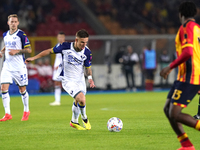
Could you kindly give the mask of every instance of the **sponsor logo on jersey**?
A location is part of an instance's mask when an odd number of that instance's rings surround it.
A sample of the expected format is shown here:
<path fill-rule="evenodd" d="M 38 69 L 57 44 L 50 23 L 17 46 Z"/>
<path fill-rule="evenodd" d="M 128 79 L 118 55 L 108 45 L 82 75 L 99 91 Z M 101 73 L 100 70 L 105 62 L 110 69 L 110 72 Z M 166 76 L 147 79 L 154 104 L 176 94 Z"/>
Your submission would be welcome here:
<path fill-rule="evenodd" d="M 9 46 L 12 47 L 16 46 L 16 42 L 14 41 L 6 41 L 5 44 L 5 46 Z"/>
<path fill-rule="evenodd" d="M 68 63 L 75 65 L 82 65 L 82 63 L 83 61 L 78 59 L 72 55 L 68 55 Z"/>
<path fill-rule="evenodd" d="M 84 60 L 87 58 L 85 57 L 87 56 L 83 55 L 80 57 Z"/>
<path fill-rule="evenodd" d="M 26 44 L 30 43 L 27 37 L 25 37 L 25 44 Z"/>
<path fill-rule="evenodd" d="M 61 45 L 60 44 L 60 43 L 56 45 L 56 48 Z"/>

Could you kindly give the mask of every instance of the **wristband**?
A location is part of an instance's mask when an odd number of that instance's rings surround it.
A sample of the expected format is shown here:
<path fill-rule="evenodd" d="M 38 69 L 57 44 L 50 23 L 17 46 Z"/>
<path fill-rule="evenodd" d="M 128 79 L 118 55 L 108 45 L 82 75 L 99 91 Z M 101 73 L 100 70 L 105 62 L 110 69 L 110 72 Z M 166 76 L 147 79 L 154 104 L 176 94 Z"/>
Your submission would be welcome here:
<path fill-rule="evenodd" d="M 88 77 L 88 80 L 93 78 L 92 77 L 90 74 Z"/>

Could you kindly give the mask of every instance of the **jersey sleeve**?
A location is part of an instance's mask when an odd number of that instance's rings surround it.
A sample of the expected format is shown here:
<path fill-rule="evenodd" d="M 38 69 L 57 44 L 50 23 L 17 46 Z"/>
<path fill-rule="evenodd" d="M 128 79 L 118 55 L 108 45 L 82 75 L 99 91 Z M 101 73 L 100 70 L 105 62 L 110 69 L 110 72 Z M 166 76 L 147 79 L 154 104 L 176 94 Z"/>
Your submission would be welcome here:
<path fill-rule="evenodd" d="M 65 42 L 61 44 L 58 44 L 54 47 L 52 49 L 52 53 L 62 53 L 62 50 L 69 49 L 69 43 Z"/>
<path fill-rule="evenodd" d="M 5 37 L 8 31 L 6 32 L 3 33 L 3 39 Z"/>
<path fill-rule="evenodd" d="M 22 48 L 26 48 L 30 46 L 31 46 L 29 40 L 27 36 L 24 32 L 20 31 L 19 31 L 18 35 L 21 39 L 22 44 Z"/>
<path fill-rule="evenodd" d="M 84 65 L 86 68 L 90 68 L 91 66 L 92 58 L 92 54 L 90 50 L 88 49 L 86 49 L 85 54 L 87 57 L 85 61 L 84 60 Z"/>
<path fill-rule="evenodd" d="M 193 28 L 194 28 L 192 24 L 190 23 L 185 24 L 187 25 L 183 25 L 183 29 L 182 27 L 180 31 L 179 35 L 180 33 L 181 47 L 182 49 L 186 47 L 192 47 L 193 49 L 193 39 L 194 35 Z"/>

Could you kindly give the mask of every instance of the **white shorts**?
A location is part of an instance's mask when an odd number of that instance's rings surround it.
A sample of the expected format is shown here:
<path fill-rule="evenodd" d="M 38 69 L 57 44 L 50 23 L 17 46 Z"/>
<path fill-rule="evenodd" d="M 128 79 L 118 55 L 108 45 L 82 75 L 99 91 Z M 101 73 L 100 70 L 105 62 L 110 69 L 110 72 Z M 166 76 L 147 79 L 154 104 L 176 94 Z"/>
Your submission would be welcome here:
<path fill-rule="evenodd" d="M 17 85 L 20 86 L 27 86 L 28 84 L 28 78 L 27 69 L 25 68 L 21 69 L 23 70 L 17 71 L 10 71 L 6 69 L 3 68 L 1 72 L 1 84 L 11 84 L 13 83 L 13 79 Z"/>
<path fill-rule="evenodd" d="M 70 96 L 74 98 L 81 92 L 85 95 L 86 93 L 86 86 L 85 81 L 78 81 L 80 82 L 72 81 L 66 81 L 62 80 L 62 86 L 63 88 Z"/>

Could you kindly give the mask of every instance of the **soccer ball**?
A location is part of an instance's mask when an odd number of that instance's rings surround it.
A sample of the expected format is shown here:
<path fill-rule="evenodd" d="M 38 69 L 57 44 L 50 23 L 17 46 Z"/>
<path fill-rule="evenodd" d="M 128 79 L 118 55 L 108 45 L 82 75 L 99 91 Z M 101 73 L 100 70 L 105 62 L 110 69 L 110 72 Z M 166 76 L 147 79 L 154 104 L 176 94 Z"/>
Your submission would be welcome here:
<path fill-rule="evenodd" d="M 120 132 L 123 127 L 123 123 L 122 120 L 116 117 L 113 117 L 109 119 L 107 123 L 107 127 L 110 132 Z"/>

